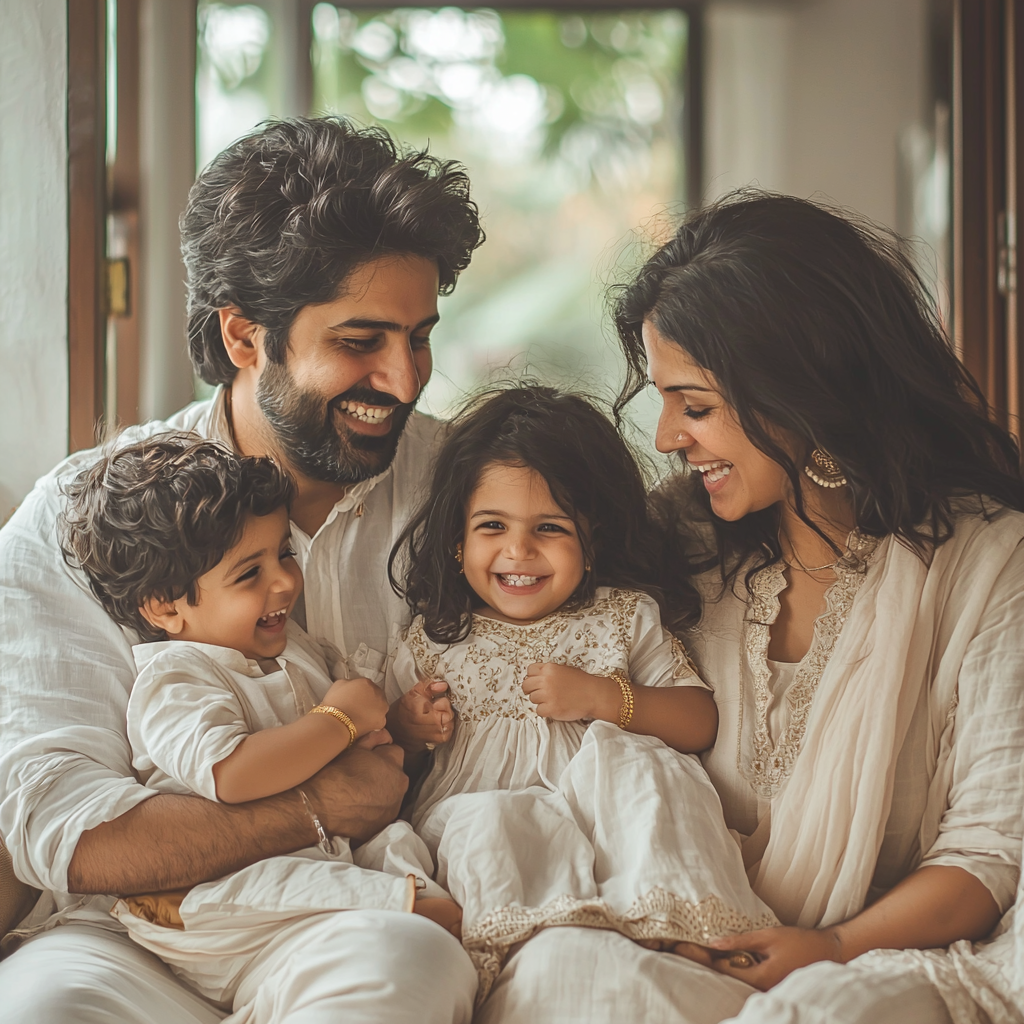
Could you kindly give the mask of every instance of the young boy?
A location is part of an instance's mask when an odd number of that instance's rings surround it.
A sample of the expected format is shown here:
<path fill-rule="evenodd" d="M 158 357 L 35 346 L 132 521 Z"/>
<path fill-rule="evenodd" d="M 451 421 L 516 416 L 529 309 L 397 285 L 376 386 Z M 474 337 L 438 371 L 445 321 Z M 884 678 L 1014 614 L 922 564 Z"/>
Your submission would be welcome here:
<path fill-rule="evenodd" d="M 187 435 L 164 435 L 112 450 L 72 482 L 60 528 L 65 558 L 84 570 L 99 601 L 118 623 L 135 631 L 143 641 L 133 648 L 139 673 L 128 703 L 128 732 L 135 770 L 150 788 L 235 804 L 293 790 L 320 839 L 318 847 L 258 862 L 226 877 L 185 891 L 120 899 L 112 911 L 137 942 L 156 953 L 205 996 L 229 1008 L 260 952 L 282 929 L 312 914 L 363 908 L 416 911 L 457 932 L 459 910 L 431 879 L 433 865 L 426 847 L 405 822 L 397 821 L 353 853 L 346 838 L 327 836 L 302 784 L 351 745 L 381 743 L 388 706 L 382 691 L 366 678 L 333 678 L 352 674 L 344 656 L 331 645 L 313 640 L 289 617 L 302 590 L 302 575 L 291 550 L 288 510 L 293 484 L 270 459 L 239 457 L 218 444 Z"/>

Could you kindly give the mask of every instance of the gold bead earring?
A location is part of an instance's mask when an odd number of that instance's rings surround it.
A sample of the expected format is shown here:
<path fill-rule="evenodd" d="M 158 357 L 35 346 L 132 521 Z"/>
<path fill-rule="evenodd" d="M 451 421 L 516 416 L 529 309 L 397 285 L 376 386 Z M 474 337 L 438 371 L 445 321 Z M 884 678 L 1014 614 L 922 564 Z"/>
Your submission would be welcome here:
<path fill-rule="evenodd" d="M 455 557 L 460 566 L 459 574 L 464 574 L 463 557 L 463 547 L 461 543 L 457 543 L 455 550 Z"/>
<path fill-rule="evenodd" d="M 803 467 L 803 471 L 807 477 L 820 487 L 831 489 L 839 488 L 848 485 L 848 480 L 838 463 L 825 449 L 815 448 L 810 454 L 809 463 Z"/>

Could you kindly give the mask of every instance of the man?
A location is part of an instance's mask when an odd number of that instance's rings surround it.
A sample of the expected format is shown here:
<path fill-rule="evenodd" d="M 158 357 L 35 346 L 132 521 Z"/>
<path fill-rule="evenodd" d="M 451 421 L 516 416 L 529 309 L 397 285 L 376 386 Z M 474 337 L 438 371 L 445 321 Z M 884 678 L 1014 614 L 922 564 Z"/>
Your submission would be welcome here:
<path fill-rule="evenodd" d="M 383 130 L 357 130 L 336 118 L 275 123 L 228 148 L 195 182 L 181 226 L 189 292 L 189 345 L 196 371 L 219 391 L 163 423 L 132 429 L 135 437 L 167 429 L 191 429 L 249 454 L 272 455 L 296 477 L 292 535 L 306 580 L 302 617 L 310 633 L 333 640 L 373 679 L 407 613 L 384 580 L 387 557 L 424 485 L 440 425 L 412 409 L 432 369 L 428 335 L 437 320 L 437 294 L 449 291 L 483 237 L 462 169 L 421 154 L 403 156 Z M 81 573 L 63 561 L 55 528 L 61 484 L 96 456 L 84 451 L 43 479 L 0 534 L 0 826 L 20 877 L 46 892 L 24 928 L 29 940 L 0 966 L 5 1020 L 38 1024 L 95 1020 L 167 1024 L 218 1020 L 222 1015 L 175 981 L 163 964 L 128 941 L 108 915 L 111 897 L 67 895 L 150 892 L 191 886 L 261 859 L 313 845 L 317 828 L 296 792 L 236 806 L 148 792 L 132 774 L 123 718 L 133 679 L 132 640 L 106 617 Z M 468 959 L 454 939 L 416 915 L 361 911 L 321 916 L 264 952 L 262 982 L 240 996 L 254 1021 L 468 1021 L 476 982 Z M 394 817 L 407 783 L 398 750 L 387 742 L 350 751 L 304 787 L 327 831 L 365 839 Z"/>

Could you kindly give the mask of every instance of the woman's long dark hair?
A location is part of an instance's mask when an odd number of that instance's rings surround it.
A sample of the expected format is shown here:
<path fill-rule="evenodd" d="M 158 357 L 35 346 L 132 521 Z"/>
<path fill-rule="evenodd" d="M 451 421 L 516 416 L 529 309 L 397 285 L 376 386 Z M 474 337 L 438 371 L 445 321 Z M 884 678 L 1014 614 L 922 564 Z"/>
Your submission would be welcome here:
<path fill-rule="evenodd" d="M 954 498 L 971 494 L 1024 510 L 1024 488 L 1016 440 L 992 421 L 982 392 L 950 348 L 924 287 L 899 239 L 807 201 L 745 189 L 692 216 L 615 297 L 614 318 L 630 372 L 615 408 L 617 414 L 648 383 L 641 328 L 646 319 L 715 377 L 752 443 L 784 468 L 792 482 L 797 513 L 811 526 L 802 502 L 800 466 L 771 434 L 772 427 L 783 429 L 811 449 L 827 449 L 846 474 L 858 528 L 868 535 L 894 534 L 924 556 L 953 532 Z M 723 575 L 730 581 L 745 563 L 750 573 L 780 558 L 777 511 L 770 507 L 732 523 L 713 518 L 703 486 L 695 498 L 712 521 Z"/>
<path fill-rule="evenodd" d="M 674 582 L 668 601 L 658 586 L 659 561 L 647 515 L 644 480 L 635 459 L 609 419 L 583 398 L 547 387 L 528 385 L 487 393 L 473 401 L 453 422 L 438 456 L 429 497 L 402 534 L 389 558 L 388 571 L 392 587 L 406 600 L 414 614 L 423 614 L 426 634 L 435 642 L 450 643 L 464 639 L 470 631 L 472 610 L 481 603 L 460 571 L 455 552 L 463 537 L 467 505 L 485 468 L 495 463 L 532 468 L 543 477 L 559 507 L 576 522 L 586 561 L 592 566 L 567 604 L 570 609 L 590 605 L 598 585 L 643 590 L 662 602 L 668 625 L 679 628 L 693 621 L 697 611 L 696 593 L 685 583 Z"/>

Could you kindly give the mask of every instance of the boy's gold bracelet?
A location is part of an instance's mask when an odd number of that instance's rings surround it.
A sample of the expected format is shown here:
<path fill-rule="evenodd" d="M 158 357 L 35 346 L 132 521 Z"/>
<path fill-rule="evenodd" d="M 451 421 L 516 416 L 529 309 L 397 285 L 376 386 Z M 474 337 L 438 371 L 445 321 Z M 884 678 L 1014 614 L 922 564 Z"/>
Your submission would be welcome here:
<path fill-rule="evenodd" d="M 614 671 L 610 677 L 618 683 L 622 696 L 619 717 L 619 727 L 625 731 L 633 716 L 634 708 L 634 695 L 631 683 L 627 676 L 622 671 Z"/>
<path fill-rule="evenodd" d="M 317 713 L 328 714 L 340 721 L 347 727 L 350 738 L 349 746 L 351 747 L 355 742 L 357 738 L 357 729 L 350 717 L 338 708 L 330 705 L 320 704 L 311 709 L 311 713 Z"/>

